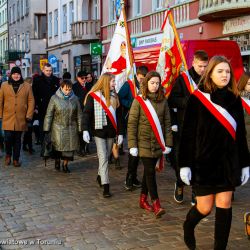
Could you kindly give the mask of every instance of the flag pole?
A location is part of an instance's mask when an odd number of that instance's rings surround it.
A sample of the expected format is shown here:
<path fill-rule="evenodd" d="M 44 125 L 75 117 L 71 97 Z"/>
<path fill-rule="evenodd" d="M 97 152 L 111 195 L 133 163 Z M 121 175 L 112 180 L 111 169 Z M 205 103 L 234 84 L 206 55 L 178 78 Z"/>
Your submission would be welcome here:
<path fill-rule="evenodd" d="M 124 18 L 124 24 L 126 35 L 127 41 L 127 45 L 129 57 L 129 59 L 131 67 L 133 78 L 132 82 L 133 82 L 135 97 L 137 94 L 135 82 L 135 74 L 133 66 L 133 59 L 131 43 L 130 36 L 128 29 L 126 16 L 125 9 L 124 5 L 125 5 L 123 0 L 121 2 L 123 16 Z"/>
<path fill-rule="evenodd" d="M 169 19 L 173 29 L 176 40 L 177 46 L 179 50 L 181 58 L 183 62 L 185 69 L 186 70 L 188 70 L 188 68 L 184 54 L 182 48 L 180 41 L 179 36 L 177 32 L 177 31 L 174 21 L 171 11 L 170 9 L 168 16 L 169 14 Z"/>

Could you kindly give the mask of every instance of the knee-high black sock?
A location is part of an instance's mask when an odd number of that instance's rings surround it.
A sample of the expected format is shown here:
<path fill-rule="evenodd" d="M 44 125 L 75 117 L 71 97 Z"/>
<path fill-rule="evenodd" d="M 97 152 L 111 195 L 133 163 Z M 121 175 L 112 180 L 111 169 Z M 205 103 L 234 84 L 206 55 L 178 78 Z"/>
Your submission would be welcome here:
<path fill-rule="evenodd" d="M 186 219 L 183 226 L 184 232 L 184 239 L 185 243 L 189 249 L 194 250 L 196 247 L 196 242 L 194 232 L 194 230 L 196 226 L 200 221 L 200 220 L 204 218 L 209 214 L 205 215 L 201 214 L 197 209 L 196 205 L 195 207 L 194 205 L 189 211 L 186 217 Z"/>
<path fill-rule="evenodd" d="M 215 231 L 214 235 L 215 241 L 214 246 L 214 250 L 224 250 L 226 249 L 229 236 L 230 232 L 232 217 L 232 208 L 222 208 L 216 207 L 215 222 Z"/>

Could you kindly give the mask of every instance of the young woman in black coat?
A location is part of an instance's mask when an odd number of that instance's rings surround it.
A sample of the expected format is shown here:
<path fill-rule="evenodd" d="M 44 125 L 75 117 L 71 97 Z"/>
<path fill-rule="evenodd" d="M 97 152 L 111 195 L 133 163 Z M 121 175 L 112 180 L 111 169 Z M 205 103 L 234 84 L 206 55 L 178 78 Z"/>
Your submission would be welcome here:
<path fill-rule="evenodd" d="M 180 175 L 183 182 L 188 185 L 192 185 L 197 197 L 197 205 L 192 207 L 188 213 L 184 225 L 184 240 L 189 249 L 196 249 L 196 244 L 194 230 L 199 221 L 208 215 L 216 204 L 215 220 L 214 249 L 218 250 L 222 250 L 226 249 L 227 244 L 230 231 L 232 217 L 231 198 L 236 186 L 243 185 L 248 181 L 249 175 L 249 155 L 245 132 L 244 114 L 240 97 L 238 93 L 235 80 L 231 66 L 228 60 L 222 56 L 214 56 L 210 61 L 206 71 L 201 80 L 199 91 L 197 90 L 190 96 L 187 106 L 180 145 Z M 200 100 L 196 94 L 200 91 L 210 96 L 212 102 L 220 106 L 236 124 L 235 137 L 222 124 L 208 109 Z"/>

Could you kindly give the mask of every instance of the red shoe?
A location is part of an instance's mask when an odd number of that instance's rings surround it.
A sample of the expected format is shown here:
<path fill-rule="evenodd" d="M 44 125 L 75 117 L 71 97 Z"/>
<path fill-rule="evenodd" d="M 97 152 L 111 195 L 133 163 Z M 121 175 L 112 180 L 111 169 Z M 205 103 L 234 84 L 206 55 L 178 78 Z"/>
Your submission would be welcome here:
<path fill-rule="evenodd" d="M 10 165 L 11 161 L 11 156 L 7 155 L 5 157 L 5 164 L 6 166 Z"/>
<path fill-rule="evenodd" d="M 14 167 L 20 167 L 21 165 L 21 163 L 17 160 L 13 160 L 13 163 Z"/>
<path fill-rule="evenodd" d="M 147 199 L 147 195 L 143 194 L 140 195 L 140 200 L 139 204 L 141 208 L 146 210 L 150 212 L 153 212 L 153 210 L 152 206 L 148 203 Z"/>
<path fill-rule="evenodd" d="M 153 201 L 153 206 L 154 212 L 156 216 L 156 218 L 162 217 L 160 216 L 164 214 L 165 214 L 165 210 L 162 208 L 161 207 L 160 203 L 159 198 Z"/>

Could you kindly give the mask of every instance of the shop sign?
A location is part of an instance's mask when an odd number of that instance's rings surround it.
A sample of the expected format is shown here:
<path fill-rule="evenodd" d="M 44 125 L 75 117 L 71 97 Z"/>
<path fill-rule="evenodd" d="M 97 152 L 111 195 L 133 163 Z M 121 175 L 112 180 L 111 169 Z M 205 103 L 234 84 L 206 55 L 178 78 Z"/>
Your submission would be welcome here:
<path fill-rule="evenodd" d="M 45 64 L 48 63 L 48 59 L 40 59 L 40 69 L 42 70 Z"/>
<path fill-rule="evenodd" d="M 102 44 L 100 43 L 90 43 L 90 54 L 93 55 L 102 55 Z"/>
<path fill-rule="evenodd" d="M 161 44 L 163 35 L 162 33 L 153 35 L 149 36 L 146 36 L 141 38 L 137 38 L 136 43 L 136 47 L 139 47 L 152 45 L 157 44 Z"/>
<path fill-rule="evenodd" d="M 228 20 L 223 23 L 223 32 L 221 33 L 225 34 L 236 33 L 245 31 L 250 30 L 250 16 L 246 16 L 237 18 L 230 19 Z"/>

